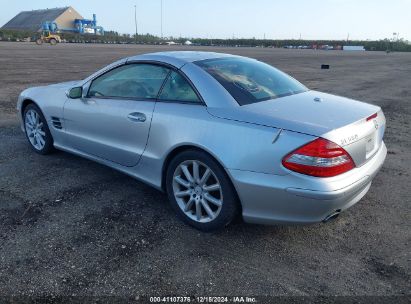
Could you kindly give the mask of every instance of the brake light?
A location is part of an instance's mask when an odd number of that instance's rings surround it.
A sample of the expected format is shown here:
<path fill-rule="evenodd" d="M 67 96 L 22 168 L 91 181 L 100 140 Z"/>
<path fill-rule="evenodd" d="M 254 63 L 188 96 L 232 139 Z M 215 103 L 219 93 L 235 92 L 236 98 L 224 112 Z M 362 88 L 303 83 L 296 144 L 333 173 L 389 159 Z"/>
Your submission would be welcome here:
<path fill-rule="evenodd" d="M 379 113 L 376 113 L 370 116 L 366 119 L 367 122 L 373 119 L 377 118 L 378 114 Z"/>
<path fill-rule="evenodd" d="M 354 168 L 355 164 L 349 154 L 341 147 L 335 143 L 322 138 L 317 138 L 317 139 L 297 149 L 284 157 L 282 162 L 283 166 L 290 170 L 307 175 L 319 177 L 332 177 L 346 172 Z"/>

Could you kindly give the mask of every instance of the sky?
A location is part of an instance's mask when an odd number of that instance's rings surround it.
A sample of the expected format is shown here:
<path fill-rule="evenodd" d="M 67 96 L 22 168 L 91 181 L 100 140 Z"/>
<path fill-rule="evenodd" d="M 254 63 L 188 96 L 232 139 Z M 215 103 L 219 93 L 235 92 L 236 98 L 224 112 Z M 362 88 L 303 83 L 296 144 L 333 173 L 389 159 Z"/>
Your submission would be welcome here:
<path fill-rule="evenodd" d="M 185 37 L 220 38 L 248 38 L 287 39 L 347 39 L 348 34 L 350 40 L 363 39 L 377 39 L 392 38 L 395 31 L 400 37 L 411 41 L 411 0 L 270 0 L 163 0 L 163 36 Z M 93 13 L 97 14 L 98 23 L 106 29 L 129 34 L 135 33 L 134 6 L 137 8 L 138 32 L 161 36 L 161 0 L 119 0 L 115 1 L 101 0 L 51 0 L 0 0 L 0 27 L 21 11 L 57 7 L 72 6 L 85 18 L 92 18 Z"/>

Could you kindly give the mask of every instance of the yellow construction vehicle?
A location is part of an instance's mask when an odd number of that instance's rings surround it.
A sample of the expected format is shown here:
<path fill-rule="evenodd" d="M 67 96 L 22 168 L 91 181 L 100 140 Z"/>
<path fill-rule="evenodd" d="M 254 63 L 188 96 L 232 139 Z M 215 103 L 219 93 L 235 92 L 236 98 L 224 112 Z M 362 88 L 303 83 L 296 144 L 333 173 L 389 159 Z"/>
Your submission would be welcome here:
<path fill-rule="evenodd" d="M 36 44 L 39 45 L 43 44 L 45 41 L 45 43 L 49 43 L 52 45 L 56 45 L 56 44 L 61 42 L 61 39 L 59 35 L 53 34 L 49 31 L 43 31 L 40 37 L 36 40 Z"/>

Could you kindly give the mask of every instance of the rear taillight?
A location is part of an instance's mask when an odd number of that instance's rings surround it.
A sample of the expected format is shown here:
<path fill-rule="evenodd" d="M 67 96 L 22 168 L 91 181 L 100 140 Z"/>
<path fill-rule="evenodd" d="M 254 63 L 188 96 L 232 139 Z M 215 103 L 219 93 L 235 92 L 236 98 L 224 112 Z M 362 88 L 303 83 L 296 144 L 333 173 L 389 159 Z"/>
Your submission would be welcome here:
<path fill-rule="evenodd" d="M 301 147 L 284 157 L 282 162 L 283 166 L 290 170 L 304 174 L 319 177 L 332 177 L 346 172 L 354 168 L 355 164 L 349 154 L 341 147 L 335 143 L 322 138 L 317 138 L 317 139 Z"/>

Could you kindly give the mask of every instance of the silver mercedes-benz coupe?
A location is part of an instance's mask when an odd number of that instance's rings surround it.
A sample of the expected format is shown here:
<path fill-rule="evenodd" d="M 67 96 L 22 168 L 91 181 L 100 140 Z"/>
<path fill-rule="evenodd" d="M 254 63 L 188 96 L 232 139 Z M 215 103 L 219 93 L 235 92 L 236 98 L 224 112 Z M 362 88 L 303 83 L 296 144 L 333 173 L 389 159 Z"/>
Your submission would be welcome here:
<path fill-rule="evenodd" d="M 45 155 L 55 148 L 79 155 L 119 170 L 166 192 L 173 207 L 182 220 L 201 230 L 207 231 L 225 227 L 240 213 L 246 222 L 266 224 L 306 224 L 330 220 L 360 200 L 369 190 L 372 180 L 384 162 L 387 151 L 383 141 L 386 120 L 380 107 L 345 98 L 310 90 L 288 75 L 258 60 L 233 55 L 205 52 L 160 52 L 121 59 L 83 80 L 26 89 L 19 95 L 17 106 L 22 122 L 22 129 L 34 151 Z"/>

